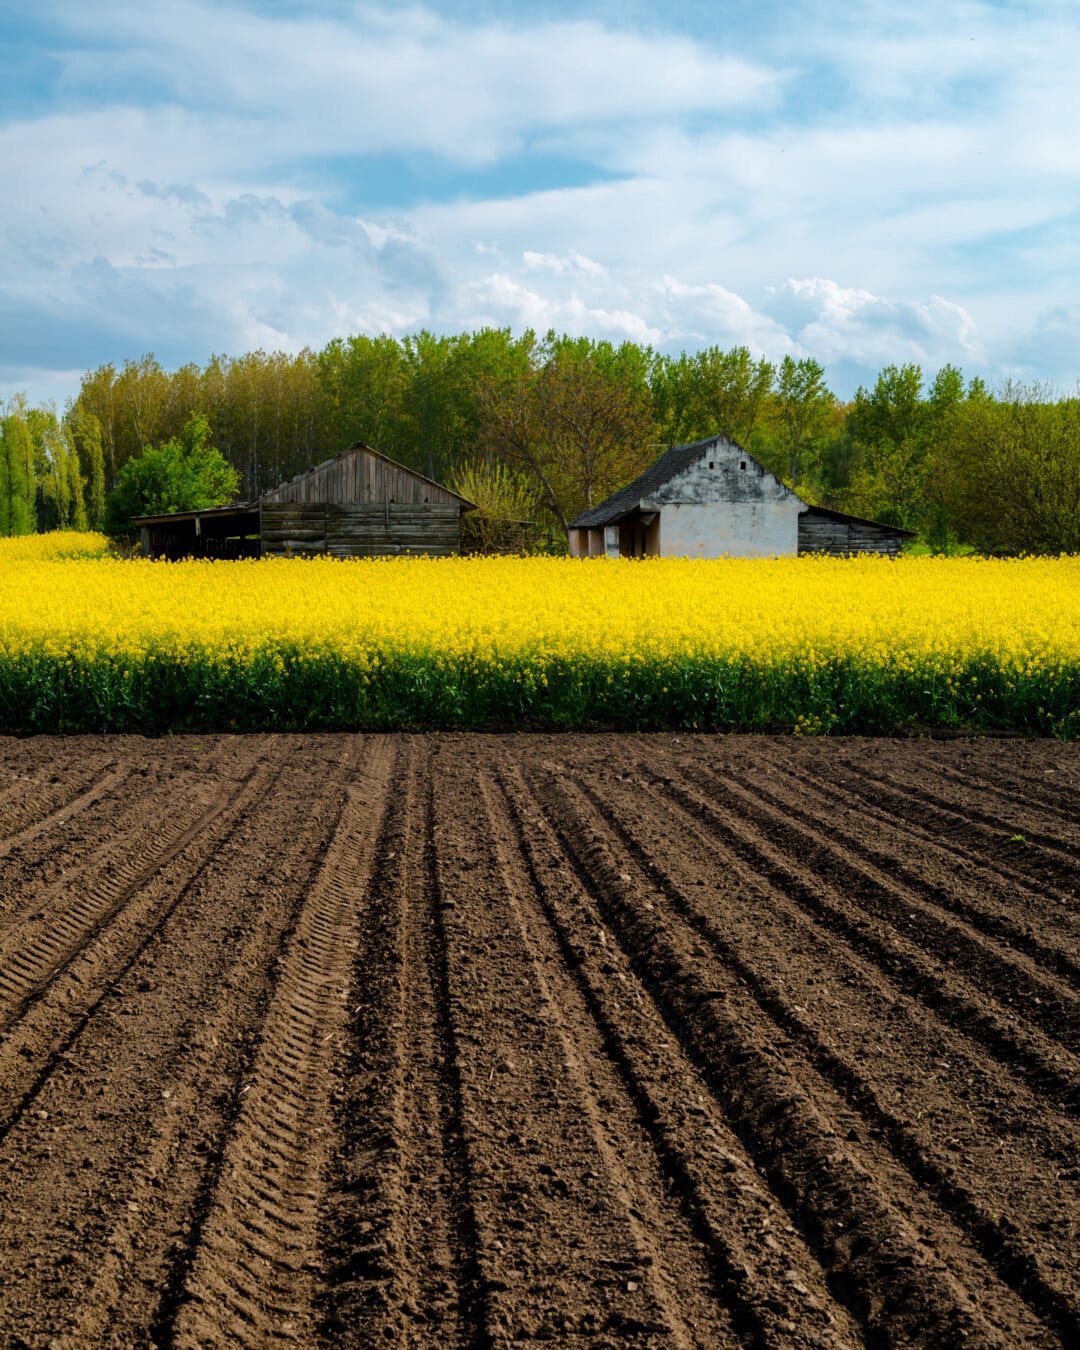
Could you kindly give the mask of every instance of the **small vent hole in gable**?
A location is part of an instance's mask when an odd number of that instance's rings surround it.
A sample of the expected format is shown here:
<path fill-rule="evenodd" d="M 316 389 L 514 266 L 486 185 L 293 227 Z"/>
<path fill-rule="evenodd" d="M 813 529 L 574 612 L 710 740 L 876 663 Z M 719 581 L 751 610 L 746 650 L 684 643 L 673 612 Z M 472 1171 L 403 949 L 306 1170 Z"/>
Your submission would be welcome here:
<path fill-rule="evenodd" d="M 746 461 L 740 461 L 740 470 L 745 471 L 747 467 Z"/>
<path fill-rule="evenodd" d="M 715 468 L 715 463 L 711 460 L 708 465 L 709 469 L 712 470 Z"/>

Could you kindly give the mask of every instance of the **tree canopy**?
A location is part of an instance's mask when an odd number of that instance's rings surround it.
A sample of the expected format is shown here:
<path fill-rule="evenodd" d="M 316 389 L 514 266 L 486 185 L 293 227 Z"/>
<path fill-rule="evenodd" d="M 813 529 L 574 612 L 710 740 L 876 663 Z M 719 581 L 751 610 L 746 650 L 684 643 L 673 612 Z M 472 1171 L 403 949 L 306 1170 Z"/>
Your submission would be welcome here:
<path fill-rule="evenodd" d="M 227 503 L 235 497 L 241 476 L 209 442 L 211 432 L 207 418 L 198 414 L 188 420 L 179 435 L 128 460 L 119 471 L 115 488 L 106 499 L 106 532 L 115 536 L 130 533 L 134 516 L 207 509 Z"/>
<path fill-rule="evenodd" d="M 0 534 L 87 523 L 100 527 L 110 494 L 109 529 L 138 513 L 196 508 L 240 494 L 248 500 L 360 441 L 430 477 L 447 482 L 466 469 L 494 473 L 501 464 L 536 505 L 536 538 L 563 537 L 573 515 L 624 485 L 669 446 L 726 432 L 810 501 L 905 526 L 939 549 L 963 542 L 998 551 L 1060 551 L 1078 547 L 1073 503 L 1079 401 L 1032 384 L 991 391 L 949 364 L 934 374 L 913 363 L 887 366 L 848 403 L 836 399 L 817 360 L 789 355 L 775 366 L 743 345 L 668 356 L 639 343 L 486 328 L 454 335 L 357 335 L 333 339 L 319 352 L 249 352 L 167 372 L 151 354 L 85 373 L 78 396 L 62 416 L 15 397 L 0 412 Z M 205 477 L 188 450 L 195 418 L 236 478 Z"/>

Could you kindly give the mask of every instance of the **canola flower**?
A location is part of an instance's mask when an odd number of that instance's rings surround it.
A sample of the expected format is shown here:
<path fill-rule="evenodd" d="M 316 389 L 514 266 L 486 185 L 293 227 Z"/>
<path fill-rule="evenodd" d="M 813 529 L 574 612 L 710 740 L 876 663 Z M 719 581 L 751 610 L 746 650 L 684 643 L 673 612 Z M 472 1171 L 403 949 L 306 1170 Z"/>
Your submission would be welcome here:
<path fill-rule="evenodd" d="M 921 558 L 590 561 L 542 558 L 277 559 L 172 563 L 105 559 L 99 536 L 43 536 L 53 544 L 0 540 L 0 728 L 11 731 L 538 726 L 696 727 L 822 734 L 952 726 L 1074 737 L 1080 729 L 1080 558 L 1000 560 Z"/>

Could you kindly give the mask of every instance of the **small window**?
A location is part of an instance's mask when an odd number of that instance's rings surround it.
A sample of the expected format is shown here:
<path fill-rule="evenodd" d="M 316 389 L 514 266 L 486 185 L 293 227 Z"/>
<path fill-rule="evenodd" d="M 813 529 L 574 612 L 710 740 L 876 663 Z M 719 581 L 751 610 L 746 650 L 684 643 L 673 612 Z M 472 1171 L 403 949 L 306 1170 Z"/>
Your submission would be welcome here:
<path fill-rule="evenodd" d="M 740 470 L 745 471 L 748 466 L 745 460 L 740 462 Z"/>
<path fill-rule="evenodd" d="M 715 467 L 715 463 L 711 460 L 708 465 L 709 470 L 713 470 Z"/>

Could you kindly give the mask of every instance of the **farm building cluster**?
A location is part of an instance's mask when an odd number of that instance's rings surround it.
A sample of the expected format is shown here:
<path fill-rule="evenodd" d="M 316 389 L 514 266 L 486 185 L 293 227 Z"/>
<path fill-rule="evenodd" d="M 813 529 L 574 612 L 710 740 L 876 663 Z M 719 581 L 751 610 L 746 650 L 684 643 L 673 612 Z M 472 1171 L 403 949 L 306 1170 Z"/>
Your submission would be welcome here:
<path fill-rule="evenodd" d="M 909 531 L 806 503 L 754 457 L 727 437 L 718 436 L 670 449 L 633 482 L 597 506 L 581 513 L 570 524 L 569 546 L 572 557 L 640 557 L 661 556 L 701 558 L 791 556 L 809 553 L 847 554 L 869 552 L 897 555 Z"/>
<path fill-rule="evenodd" d="M 569 530 L 569 552 L 576 557 L 686 556 L 695 558 L 791 556 L 812 553 L 843 555 L 864 552 L 898 554 L 907 531 L 804 502 L 753 456 L 727 437 L 719 436 L 671 448 L 628 486 L 572 520 Z M 381 556 L 407 554 L 447 555 L 461 552 L 461 519 L 475 505 L 455 492 L 364 445 L 356 445 L 250 502 L 211 509 L 137 518 L 144 554 L 156 557 L 238 558 L 265 555 Z"/>

